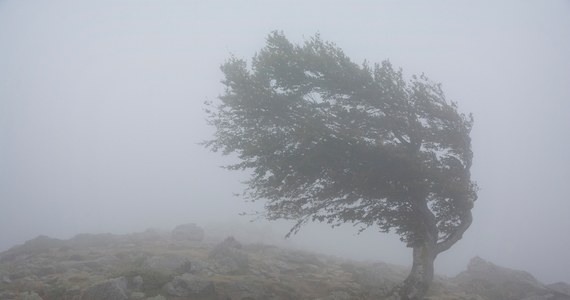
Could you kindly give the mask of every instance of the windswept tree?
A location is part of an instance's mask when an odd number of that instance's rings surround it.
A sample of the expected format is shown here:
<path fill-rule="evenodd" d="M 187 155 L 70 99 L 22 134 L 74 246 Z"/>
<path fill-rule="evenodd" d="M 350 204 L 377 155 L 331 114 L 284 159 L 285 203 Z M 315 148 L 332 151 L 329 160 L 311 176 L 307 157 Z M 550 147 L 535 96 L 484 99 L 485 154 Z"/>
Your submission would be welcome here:
<path fill-rule="evenodd" d="M 251 200 L 264 200 L 263 216 L 269 219 L 294 219 L 296 223 L 289 234 L 297 232 L 302 225 L 310 221 L 326 222 L 331 224 L 354 223 L 362 229 L 373 227 L 383 232 L 396 232 L 407 246 L 413 248 L 413 265 L 410 275 L 394 292 L 402 299 L 422 299 L 433 279 L 435 258 L 457 242 L 472 222 L 471 210 L 477 197 L 477 187 L 470 177 L 472 158 L 470 132 L 473 122 L 472 117 L 459 113 L 456 104 L 447 100 L 439 84 L 434 84 L 423 75 L 404 80 L 401 70 L 395 70 L 388 61 L 373 65 L 353 63 L 335 44 L 323 41 L 318 35 L 299 45 L 292 44 L 282 33 L 274 32 L 268 36 L 266 46 L 253 57 L 250 67 L 245 60 L 230 58 L 223 66 L 225 93 L 215 102 L 208 103 L 209 123 L 215 127 L 215 137 L 204 144 L 212 150 L 237 154 L 239 161 L 226 167 L 232 170 L 251 170 L 251 176 L 243 195 Z"/>

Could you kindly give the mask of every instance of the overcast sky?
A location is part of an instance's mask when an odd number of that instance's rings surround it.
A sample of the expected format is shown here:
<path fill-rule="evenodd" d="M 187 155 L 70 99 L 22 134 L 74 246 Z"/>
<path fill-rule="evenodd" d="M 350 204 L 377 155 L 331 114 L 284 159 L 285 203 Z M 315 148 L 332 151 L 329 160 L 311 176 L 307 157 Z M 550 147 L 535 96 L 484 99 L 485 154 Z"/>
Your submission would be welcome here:
<path fill-rule="evenodd" d="M 300 42 L 316 33 L 340 46 L 355 62 L 389 60 L 407 75 L 424 72 L 433 80 L 442 83 L 448 98 L 458 102 L 461 112 L 474 112 L 473 147 L 475 156 L 472 175 L 481 188 L 474 212 L 474 223 L 458 244 L 437 258 L 436 272 L 453 275 L 465 268 L 469 259 L 476 255 L 507 267 L 527 270 L 545 282 L 570 281 L 570 196 L 570 1 L 170 1 L 132 0 L 118 1 L 0 1 L 0 251 L 41 234 L 65 239 L 81 232 L 133 232 L 150 227 L 169 228 L 182 223 L 248 222 L 237 213 L 256 208 L 231 195 L 242 190 L 243 175 L 218 168 L 231 160 L 205 150 L 197 143 L 212 136 L 213 129 L 206 126 L 203 101 L 213 100 L 223 92 L 219 67 L 231 54 L 248 59 L 263 46 L 268 32 L 281 29 L 293 42 Z M 350 226 L 331 231 L 325 225 L 312 225 L 289 241 L 317 251 L 360 259 L 373 259 L 402 264 L 411 264 L 411 252 L 393 236 L 381 234 L 372 229 L 357 237 Z M 280 239 L 287 230 L 282 223 L 262 226 Z"/>

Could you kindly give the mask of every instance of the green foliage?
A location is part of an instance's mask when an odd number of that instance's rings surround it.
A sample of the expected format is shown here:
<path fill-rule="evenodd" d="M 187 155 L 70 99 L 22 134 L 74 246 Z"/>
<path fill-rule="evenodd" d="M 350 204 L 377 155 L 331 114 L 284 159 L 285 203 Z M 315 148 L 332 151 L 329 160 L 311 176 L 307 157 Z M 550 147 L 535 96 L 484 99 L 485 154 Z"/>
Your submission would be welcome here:
<path fill-rule="evenodd" d="M 347 222 L 360 224 L 364 228 L 375 225 L 384 233 L 394 229 L 407 243 L 419 239 L 428 231 L 435 232 L 440 241 L 450 238 L 461 224 L 470 223 L 470 211 L 476 198 L 476 185 L 471 180 L 469 171 L 472 161 L 470 134 L 473 118 L 459 113 L 456 104 L 446 100 L 440 85 L 432 83 L 423 75 L 408 80 L 387 61 L 372 66 L 355 64 L 333 43 L 323 41 L 318 35 L 300 45 L 293 45 L 282 33 L 274 32 L 268 36 L 266 46 L 253 58 L 250 67 L 243 59 L 231 58 L 221 68 L 225 76 L 223 83 L 226 88 L 218 103 L 208 103 L 209 122 L 216 130 L 214 138 L 204 144 L 211 149 L 225 154 L 236 153 L 241 161 L 226 168 L 233 170 L 252 170 L 244 196 L 252 200 L 266 200 L 264 216 L 269 219 L 294 219 L 298 221 L 292 232 L 296 232 L 306 221 L 320 221 L 336 225 Z"/>

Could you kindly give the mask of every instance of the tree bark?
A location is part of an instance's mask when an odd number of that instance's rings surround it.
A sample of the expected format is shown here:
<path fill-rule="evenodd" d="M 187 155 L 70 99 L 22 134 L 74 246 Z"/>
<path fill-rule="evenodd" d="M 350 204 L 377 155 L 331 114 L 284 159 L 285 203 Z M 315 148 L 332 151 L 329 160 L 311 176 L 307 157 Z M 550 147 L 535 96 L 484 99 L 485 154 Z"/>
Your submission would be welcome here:
<path fill-rule="evenodd" d="M 417 235 L 410 246 L 413 248 L 413 261 L 412 268 L 410 273 L 403 283 L 398 289 L 396 295 L 402 300 L 421 300 L 427 292 L 433 280 L 434 274 L 434 261 L 439 253 L 437 245 L 438 239 L 438 230 L 435 216 L 432 211 L 428 208 L 427 201 L 424 201 L 425 197 L 415 197 L 416 201 L 412 202 L 416 215 L 420 225 L 416 232 Z"/>
<path fill-rule="evenodd" d="M 410 273 L 401 286 L 398 291 L 398 295 L 401 300 L 416 300 L 423 299 L 431 284 L 434 276 L 434 261 L 437 255 L 436 250 L 436 245 L 434 241 L 426 241 L 421 244 L 413 247 L 413 265 Z"/>

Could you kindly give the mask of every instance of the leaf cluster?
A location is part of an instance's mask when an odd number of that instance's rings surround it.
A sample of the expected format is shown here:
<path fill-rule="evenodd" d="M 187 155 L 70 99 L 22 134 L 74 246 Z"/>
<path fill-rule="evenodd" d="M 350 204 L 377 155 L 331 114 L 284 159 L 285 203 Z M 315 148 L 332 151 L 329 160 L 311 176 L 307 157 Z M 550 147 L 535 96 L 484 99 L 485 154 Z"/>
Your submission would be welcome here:
<path fill-rule="evenodd" d="M 268 35 L 266 47 L 254 56 L 250 66 L 246 61 L 232 57 L 223 66 L 225 92 L 216 103 L 209 103 L 208 120 L 216 129 L 214 138 L 204 144 L 214 151 L 238 154 L 239 162 L 227 168 L 235 170 L 252 170 L 245 195 L 248 199 L 265 201 L 265 217 L 272 219 L 286 218 L 298 221 L 292 232 L 308 221 L 320 221 L 336 225 L 349 222 L 365 227 L 374 226 L 385 232 L 395 230 L 406 241 L 416 238 L 428 221 L 436 223 L 438 236 L 442 240 L 452 234 L 466 213 L 470 211 L 476 198 L 477 186 L 470 178 L 472 156 L 470 134 L 474 118 L 459 113 L 456 104 L 446 100 L 440 84 L 433 83 L 424 75 L 405 80 L 401 70 L 397 70 L 387 61 L 371 66 L 367 63 L 359 65 L 351 61 L 335 44 L 324 41 L 317 35 L 300 45 L 292 44 L 280 31 Z M 420 206 L 429 208 L 435 220 L 424 220 L 417 214 Z"/>

